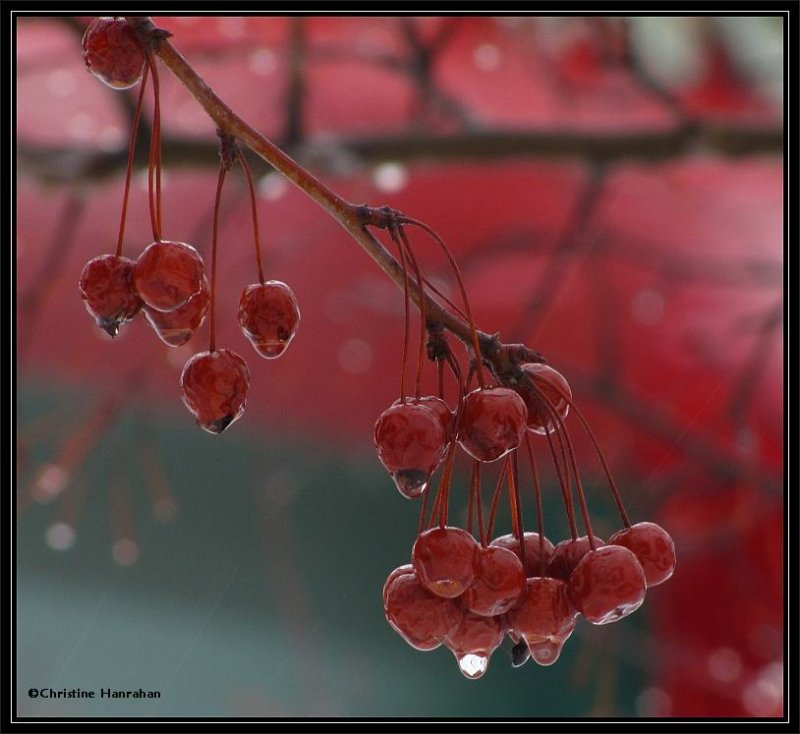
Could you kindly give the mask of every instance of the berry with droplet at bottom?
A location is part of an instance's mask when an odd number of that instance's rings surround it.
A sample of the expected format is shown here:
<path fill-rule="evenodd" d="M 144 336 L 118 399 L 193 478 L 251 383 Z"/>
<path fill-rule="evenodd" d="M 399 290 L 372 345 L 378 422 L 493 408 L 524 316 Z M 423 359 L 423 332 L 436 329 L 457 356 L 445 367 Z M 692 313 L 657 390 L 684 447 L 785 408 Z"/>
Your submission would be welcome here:
<path fill-rule="evenodd" d="M 618 545 L 607 545 L 586 553 L 571 574 L 567 585 L 569 597 L 573 605 L 589 622 L 599 625 L 615 622 L 636 610 L 644 601 L 646 590 L 646 578 L 641 565 L 634 554 L 625 547 Z"/>
<path fill-rule="evenodd" d="M 268 359 L 274 359 L 283 354 L 296 333 L 300 318 L 299 308 L 293 291 L 283 282 L 271 280 L 261 284 L 247 285 L 241 293 L 238 309 L 238 319 L 245 335 L 259 354 Z"/>
<path fill-rule="evenodd" d="M 479 570 L 479 545 L 472 535 L 459 527 L 435 527 L 421 533 L 415 542 L 412 551 L 412 564 L 422 585 L 436 595 L 447 598 L 454 598 L 465 592 L 472 584 Z"/>
<path fill-rule="evenodd" d="M 539 363 L 525 363 L 520 367 L 531 383 L 521 382 L 516 386 L 516 391 L 524 400 L 527 410 L 527 425 L 529 431 L 543 435 L 553 432 L 558 426 L 558 422 L 554 416 L 553 411 L 563 422 L 569 411 L 569 400 L 573 396 L 569 384 L 561 374 L 547 365 Z"/>
<path fill-rule="evenodd" d="M 632 551 L 639 561 L 644 571 L 648 588 L 662 583 L 671 577 L 674 571 L 676 562 L 674 542 L 669 534 L 659 525 L 649 522 L 640 522 L 617 532 L 609 538 L 609 543 L 625 547 Z"/>
<path fill-rule="evenodd" d="M 244 360 L 235 352 L 225 349 L 220 349 L 212 352 L 201 352 L 190 358 L 185 365 L 181 377 L 181 396 L 186 406 L 195 417 L 199 426 L 210 433 L 219 434 L 243 414 L 249 389 L 250 372 Z"/>
<path fill-rule="evenodd" d="M 143 303 L 134 287 L 132 277 L 134 262 L 127 258 L 109 254 L 96 257 L 87 262 L 82 271 L 79 282 L 82 299 L 87 310 L 96 320 L 99 326 L 113 338 L 118 334 L 120 324 L 131 319 L 141 310 Z"/>
<path fill-rule="evenodd" d="M 507 612 L 526 591 L 526 578 L 523 566 L 517 555 L 508 549 L 497 546 L 479 547 L 478 555 L 479 567 L 474 583 L 464 593 L 463 604 L 469 611 L 482 616 L 495 616 Z"/>
<path fill-rule="evenodd" d="M 207 279 L 203 276 L 201 289 L 196 293 L 183 305 L 178 308 L 168 312 L 158 311 L 147 306 L 144 309 L 145 317 L 161 340 L 169 346 L 178 347 L 188 342 L 196 331 L 202 324 L 207 313 L 210 301 L 210 291 Z"/>
<path fill-rule="evenodd" d="M 472 680 L 482 677 L 486 671 L 493 653 L 501 643 L 506 633 L 506 624 L 502 616 L 496 616 L 492 617 L 482 616 L 466 611 L 458 625 L 445 637 L 444 644 L 452 651 L 456 658 L 460 669 L 464 676 Z"/>
<path fill-rule="evenodd" d="M 460 607 L 452 600 L 443 598 L 430 593 L 420 584 L 416 572 L 396 574 L 397 568 L 387 580 L 384 589 L 384 608 L 387 621 L 411 646 L 419 650 L 426 651 L 439 647 L 446 636 L 459 624 L 463 613 Z"/>
<path fill-rule="evenodd" d="M 184 243 L 169 241 L 155 241 L 146 247 L 137 259 L 133 271 L 133 279 L 135 288 L 146 305 L 158 311 L 169 312 L 181 307 L 196 293 L 203 287 L 203 260 L 193 246 Z"/>
<path fill-rule="evenodd" d="M 535 643 L 547 641 L 563 643 L 572 633 L 575 627 L 577 613 L 570 603 L 566 585 L 563 581 L 548 577 L 535 577 L 527 579 L 525 595 L 521 602 L 508 612 L 507 617 L 510 628 L 525 639 L 529 646 Z"/>
<path fill-rule="evenodd" d="M 144 52 L 132 29 L 124 17 L 97 17 L 92 20 L 87 27 L 82 40 L 83 56 L 87 69 L 109 87 L 120 90 L 130 88 L 139 82 L 143 75 L 145 60 Z"/>
<path fill-rule="evenodd" d="M 580 561 L 591 549 L 588 536 L 584 535 L 574 539 L 567 539 L 557 543 L 549 559 L 547 575 L 567 582 L 574 569 Z M 593 536 L 596 547 L 602 547 L 606 543 L 597 536 Z"/>
<path fill-rule="evenodd" d="M 500 387 L 479 388 L 469 393 L 462 399 L 458 429 L 458 441 L 462 448 L 472 457 L 483 462 L 495 461 L 517 448 L 523 438 L 527 424 L 527 412 L 525 404 L 521 397 L 511 389 Z"/>
<path fill-rule="evenodd" d="M 374 443 L 380 460 L 392 477 L 401 494 L 410 499 L 418 498 L 426 489 L 431 476 L 442 459 L 445 435 L 440 419 L 429 407 L 412 402 L 395 404 L 382 413 L 374 427 Z"/>
<path fill-rule="evenodd" d="M 453 431 L 453 413 L 445 401 L 435 396 L 423 396 L 419 397 L 410 397 L 400 398 L 393 403 L 392 407 L 398 405 L 405 403 L 411 403 L 417 405 L 421 405 L 430 409 L 436 414 L 440 421 L 445 435 L 445 439 L 442 453 L 445 453 L 452 439 Z"/>

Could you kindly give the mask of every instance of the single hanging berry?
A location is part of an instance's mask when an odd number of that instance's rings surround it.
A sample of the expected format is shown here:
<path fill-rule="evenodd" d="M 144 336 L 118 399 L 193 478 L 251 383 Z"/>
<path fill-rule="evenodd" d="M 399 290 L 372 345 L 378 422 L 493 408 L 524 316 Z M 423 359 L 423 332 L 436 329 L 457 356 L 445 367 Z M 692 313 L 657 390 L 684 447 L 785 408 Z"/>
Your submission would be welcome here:
<path fill-rule="evenodd" d="M 133 274 L 135 288 L 146 305 L 158 311 L 169 312 L 181 307 L 196 293 L 201 289 L 203 278 L 203 262 L 198 252 L 190 245 L 181 242 L 155 241 L 146 247 L 135 263 Z"/>
<path fill-rule="evenodd" d="M 86 310 L 97 320 L 98 325 L 113 338 L 118 334 L 120 324 L 131 319 L 141 310 L 143 303 L 133 285 L 132 275 L 134 262 L 124 257 L 108 254 L 91 259 L 84 267 L 80 277 L 79 286 Z"/>
<path fill-rule="evenodd" d="M 424 405 L 407 402 L 394 405 L 382 413 L 374 426 L 374 443 L 380 460 L 392 477 L 401 494 L 410 499 L 418 498 L 425 490 L 432 474 L 441 461 L 445 446 L 445 433 L 440 420 L 434 411 Z"/>
<path fill-rule="evenodd" d="M 659 525 L 649 522 L 641 522 L 619 531 L 610 537 L 609 543 L 625 547 L 632 551 L 639 561 L 644 571 L 648 588 L 662 583 L 671 577 L 674 571 L 676 561 L 674 543 L 669 534 Z"/>
<path fill-rule="evenodd" d="M 477 615 L 467 610 L 463 616 L 460 622 L 445 638 L 444 643 L 454 654 L 463 675 L 472 680 L 482 677 L 488 668 L 492 654 L 502 642 L 506 633 L 507 626 L 502 616 L 489 617 Z"/>
<path fill-rule="evenodd" d="M 506 548 L 496 546 L 480 547 L 478 554 L 479 565 L 477 574 L 473 583 L 464 593 L 463 604 L 469 611 L 482 616 L 495 616 L 507 612 L 519 599 L 525 593 L 526 587 L 525 571 L 517 555 Z"/>
<path fill-rule="evenodd" d="M 199 426 L 210 433 L 219 434 L 243 414 L 249 389 L 250 372 L 244 360 L 234 352 L 225 348 L 211 352 L 204 352 L 196 354 L 187 361 L 181 376 L 181 396 L 186 406 L 195 417 Z"/>
<path fill-rule="evenodd" d="M 132 29 L 123 17 L 99 17 L 93 19 L 87 27 L 82 42 L 84 63 L 90 72 L 108 86 L 117 89 L 127 89 L 138 83 L 143 75 L 145 60 L 144 52 Z"/>
<path fill-rule="evenodd" d="M 178 347 L 188 342 L 196 331 L 202 324 L 206 316 L 210 301 L 210 291 L 207 279 L 203 276 L 201 289 L 196 293 L 183 305 L 173 311 L 163 312 L 145 306 L 144 311 L 146 319 L 163 342 L 172 347 Z"/>
<path fill-rule="evenodd" d="M 279 281 L 271 280 L 261 284 L 253 284 L 245 287 L 240 298 L 238 310 L 238 319 L 245 335 L 259 354 L 268 359 L 274 359 L 283 354 L 296 333 L 300 318 L 300 313 L 296 298 L 290 287 Z"/>
<path fill-rule="evenodd" d="M 538 434 L 545 435 L 554 431 L 559 427 L 553 412 L 563 421 L 569 412 L 569 400 L 573 396 L 567 380 L 558 372 L 547 365 L 539 363 L 526 363 L 521 365 L 521 369 L 530 381 L 530 384 L 520 382 L 515 389 L 524 401 L 528 412 L 527 424 L 530 431 Z"/>
<path fill-rule="evenodd" d="M 459 527 L 435 527 L 420 534 L 415 542 L 412 551 L 412 564 L 421 584 L 432 593 L 445 598 L 454 598 L 465 592 L 473 583 L 479 571 L 479 545 L 472 535 Z"/>
<path fill-rule="evenodd" d="M 527 427 L 527 412 L 525 404 L 521 397 L 511 389 L 500 387 L 479 388 L 467 394 L 462 400 L 458 431 L 458 441 L 461 446 L 470 456 L 483 462 L 492 462 L 504 456 L 519 446 Z"/>

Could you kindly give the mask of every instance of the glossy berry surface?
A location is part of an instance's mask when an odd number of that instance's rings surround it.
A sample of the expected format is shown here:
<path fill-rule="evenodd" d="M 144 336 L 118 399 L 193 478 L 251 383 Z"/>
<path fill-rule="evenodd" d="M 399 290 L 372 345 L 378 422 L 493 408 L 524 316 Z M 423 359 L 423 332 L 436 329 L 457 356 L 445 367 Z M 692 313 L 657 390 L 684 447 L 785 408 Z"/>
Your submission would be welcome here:
<path fill-rule="evenodd" d="M 526 578 L 524 569 L 517 555 L 508 549 L 497 546 L 479 547 L 478 556 L 478 570 L 474 582 L 464 593 L 463 604 L 469 611 L 482 616 L 495 616 L 507 612 L 526 591 Z"/>
<path fill-rule="evenodd" d="M 568 582 L 568 593 L 573 606 L 591 623 L 600 625 L 617 621 L 635 611 L 644 601 L 646 589 L 646 579 L 641 565 L 634 554 L 626 548 L 618 545 L 607 545 L 586 554 L 573 571 Z"/>
<path fill-rule="evenodd" d="M 210 301 L 210 291 L 207 279 L 203 276 L 201 289 L 191 297 L 183 306 L 168 312 L 158 311 L 146 306 L 144 310 L 145 317 L 161 340 L 169 346 L 178 347 L 188 342 L 196 331 L 202 324 L 207 313 Z"/>
<path fill-rule="evenodd" d="M 409 402 L 392 406 L 382 413 L 375 424 L 373 438 L 379 459 L 393 478 L 398 489 L 405 497 L 412 499 L 420 496 L 426 489 L 431 475 L 441 461 L 445 444 L 445 435 L 440 420 L 434 412 L 424 405 Z"/>
<path fill-rule="evenodd" d="M 569 402 L 562 392 L 571 399 L 572 395 L 568 382 L 560 373 L 547 365 L 539 363 L 526 363 L 521 365 L 521 369 L 530 380 L 530 384 L 520 383 L 515 389 L 524 401 L 528 412 L 527 424 L 530 431 L 543 435 L 557 429 L 558 425 L 553 412 L 563 421 L 569 412 Z"/>
<path fill-rule="evenodd" d="M 567 581 L 574 569 L 580 561 L 591 549 L 588 536 L 580 536 L 574 540 L 570 538 L 557 543 L 550 558 L 548 569 L 548 576 Z M 606 543 L 598 537 L 594 536 L 595 547 L 602 547 Z"/>
<path fill-rule="evenodd" d="M 203 280 L 203 262 L 197 251 L 190 245 L 181 242 L 157 241 L 147 246 L 135 263 L 133 274 L 135 288 L 146 305 L 158 311 L 169 312 L 181 307 L 196 293 L 201 289 Z"/>
<path fill-rule="evenodd" d="M 99 326 L 113 338 L 118 334 L 120 324 L 131 319 L 141 310 L 143 303 L 133 285 L 132 276 L 134 264 L 130 259 L 108 254 L 91 259 L 84 267 L 79 280 L 81 295 L 88 312 L 95 318 Z"/>
<path fill-rule="evenodd" d="M 548 567 L 554 548 L 552 542 L 544 536 L 543 540 L 537 532 L 528 531 L 523 534 L 525 547 L 524 568 L 526 577 L 540 576 Z M 489 545 L 508 549 L 520 557 L 520 550 L 518 541 L 514 533 L 496 537 Z M 542 549 L 544 554 L 544 565 L 540 562 Z"/>
<path fill-rule="evenodd" d="M 143 74 L 145 61 L 144 53 L 132 29 L 123 17 L 99 17 L 93 19 L 86 28 L 82 42 L 84 63 L 90 72 L 108 86 L 117 89 L 125 89 L 133 86 L 141 80 Z"/>
<path fill-rule="evenodd" d="M 396 578 L 400 576 L 414 573 L 413 565 L 409 564 L 404 564 L 396 568 L 390 573 L 385 582 L 383 588 L 383 599 L 384 607 L 386 604 L 388 589 Z"/>
<path fill-rule="evenodd" d="M 564 642 L 572 633 L 576 624 L 576 612 L 569 601 L 566 584 L 560 580 L 548 577 L 534 577 L 527 579 L 525 596 L 521 602 L 507 614 L 508 622 L 511 628 L 525 639 L 528 644 L 545 641 Z"/>
<path fill-rule="evenodd" d="M 449 407 L 445 401 L 435 396 L 405 397 L 405 402 L 425 406 L 435 413 L 439 419 L 445 435 L 445 440 L 443 454 L 452 439 L 453 429 L 453 414 Z M 393 406 L 399 405 L 403 403 L 404 399 L 401 398 L 394 402 Z"/>
<path fill-rule="evenodd" d="M 219 434 L 240 417 L 245 409 L 249 388 L 250 372 L 244 360 L 236 353 L 226 349 L 222 349 L 212 352 L 198 353 L 189 359 L 184 367 L 181 377 L 181 396 L 186 406 L 195 417 L 199 426 L 210 433 Z"/>
<path fill-rule="evenodd" d="M 445 638 L 460 622 L 463 612 L 455 602 L 432 594 L 419 583 L 416 573 L 399 574 L 385 584 L 384 593 L 384 608 L 387 622 L 413 647 L 420 650 L 432 650 L 439 646 Z"/>
<path fill-rule="evenodd" d="M 674 544 L 670 535 L 659 525 L 649 522 L 641 522 L 619 531 L 609 539 L 609 543 L 625 547 L 632 551 L 642 565 L 648 587 L 656 586 L 670 578 L 674 571 L 676 561 Z"/>
<path fill-rule="evenodd" d="M 554 664 L 558 659 L 563 649 L 565 641 L 555 638 L 551 639 L 546 639 L 534 642 L 529 645 L 530 656 L 536 663 L 542 666 L 548 666 Z"/>
<path fill-rule="evenodd" d="M 274 359 L 283 354 L 296 333 L 300 318 L 298 303 L 290 287 L 279 281 L 271 280 L 261 284 L 253 284 L 245 287 L 240 297 L 238 309 L 238 320 L 245 335 L 259 354 L 268 359 Z"/>
<path fill-rule="evenodd" d="M 463 529 L 455 527 L 436 527 L 423 532 L 418 537 L 412 549 L 412 563 L 421 584 L 427 589 L 438 596 L 452 598 L 459 596 L 471 586 L 479 570 L 479 546 L 473 536 Z"/>
<path fill-rule="evenodd" d="M 459 624 L 446 636 L 444 643 L 454 654 L 458 662 L 460 671 L 469 679 L 476 679 L 481 677 L 485 674 L 492 654 L 502 642 L 506 631 L 506 626 L 501 616 L 490 617 L 480 616 L 467 611 L 463 616 Z"/>
<path fill-rule="evenodd" d="M 458 430 L 458 441 L 462 448 L 472 457 L 484 462 L 492 462 L 504 456 L 518 446 L 524 435 L 527 423 L 527 410 L 521 397 L 511 389 L 499 387 L 485 389 L 479 388 L 466 395 L 462 402 Z"/>

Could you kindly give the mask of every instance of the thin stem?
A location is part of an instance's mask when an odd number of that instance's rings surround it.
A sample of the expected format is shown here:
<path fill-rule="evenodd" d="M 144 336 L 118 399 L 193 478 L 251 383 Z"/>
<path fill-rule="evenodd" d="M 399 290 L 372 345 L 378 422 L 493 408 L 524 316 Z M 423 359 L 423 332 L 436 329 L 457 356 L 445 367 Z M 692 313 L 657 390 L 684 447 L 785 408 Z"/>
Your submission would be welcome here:
<path fill-rule="evenodd" d="M 116 251 L 116 256 L 121 257 L 123 250 L 123 243 L 126 225 L 128 202 L 135 154 L 135 150 L 145 91 L 147 84 L 149 69 L 149 65 L 146 64 L 144 70 L 141 82 L 141 87 L 133 119 L 129 147 L 125 182 L 118 240 Z"/>
<path fill-rule="evenodd" d="M 215 352 L 215 308 L 216 294 L 217 250 L 219 213 L 222 190 L 227 170 L 225 166 L 220 166 L 215 198 L 213 219 L 212 240 L 212 256 L 209 313 L 209 352 Z"/>
<path fill-rule="evenodd" d="M 501 470 L 493 495 L 490 510 L 487 534 L 489 538 L 493 535 L 496 515 L 499 505 L 499 500 L 503 484 L 509 467 L 510 457 L 506 457 Z"/>
<path fill-rule="evenodd" d="M 403 243 L 399 239 L 394 228 L 391 232 L 391 236 L 398 248 L 401 266 L 403 271 L 404 320 L 404 331 L 401 370 L 400 387 L 400 398 L 405 404 L 406 396 L 406 370 L 408 357 L 410 334 L 410 309 L 409 280 Z"/>
<path fill-rule="evenodd" d="M 422 372 L 425 356 L 427 313 L 425 299 L 420 297 L 420 339 L 416 374 L 415 393 L 418 399 L 421 395 L 421 388 Z M 412 249 L 408 238 L 403 228 L 398 226 L 396 230 L 405 249 L 407 257 L 410 261 L 415 274 L 418 288 L 421 288 L 423 281 L 418 263 Z"/>
<path fill-rule="evenodd" d="M 539 536 L 539 556 L 540 576 L 544 577 L 546 574 L 544 543 L 545 535 L 541 485 L 533 450 L 530 439 L 529 432 L 526 432 L 525 440 L 530 464 L 534 482 L 537 513 L 537 525 Z"/>
<path fill-rule="evenodd" d="M 238 158 L 244 172 L 247 182 L 250 194 L 254 234 L 255 250 L 258 271 L 259 283 L 263 285 L 265 282 L 262 260 L 260 237 L 257 212 L 257 202 L 255 189 L 249 165 L 240 148 L 238 150 Z"/>
<path fill-rule="evenodd" d="M 473 470 L 475 481 L 475 485 L 477 512 L 479 533 L 480 541 L 482 546 L 487 546 L 488 542 L 485 525 L 484 526 L 483 507 L 481 485 L 481 462 L 474 460 L 473 465 Z"/>
<path fill-rule="evenodd" d="M 509 496 L 511 508 L 512 521 L 512 525 L 519 544 L 519 555 L 523 566 L 525 566 L 525 556 L 526 554 L 524 532 L 520 500 L 517 450 L 511 451 L 511 470 L 508 475 L 509 487 Z"/>

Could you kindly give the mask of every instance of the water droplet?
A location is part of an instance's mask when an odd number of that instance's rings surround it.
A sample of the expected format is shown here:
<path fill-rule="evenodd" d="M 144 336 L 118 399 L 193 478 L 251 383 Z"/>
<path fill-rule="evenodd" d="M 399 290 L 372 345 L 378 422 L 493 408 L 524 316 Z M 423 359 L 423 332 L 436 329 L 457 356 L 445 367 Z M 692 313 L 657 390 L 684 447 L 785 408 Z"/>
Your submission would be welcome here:
<path fill-rule="evenodd" d="M 545 640 L 545 641 L 534 643 L 530 645 L 531 656 L 537 664 L 544 666 L 548 666 L 554 664 L 558 659 L 563 648 L 563 642 Z"/>
<path fill-rule="evenodd" d="M 457 656 L 459 668 L 464 676 L 472 680 L 477 679 L 483 676 L 488 668 L 489 660 L 488 656 L 473 653 Z"/>
<path fill-rule="evenodd" d="M 394 162 L 388 162 L 377 165 L 373 172 L 373 183 L 380 191 L 391 193 L 401 191 L 406 185 L 408 181 L 409 175 L 407 168 L 401 164 Z"/>
<path fill-rule="evenodd" d="M 530 651 L 527 644 L 524 640 L 521 640 L 513 646 L 511 653 L 512 659 L 511 663 L 513 668 L 521 667 L 530 657 Z"/>
<path fill-rule="evenodd" d="M 393 476 L 398 491 L 405 497 L 411 499 L 415 499 L 421 496 L 427 488 L 430 474 L 422 470 L 411 469 L 397 471 Z"/>

